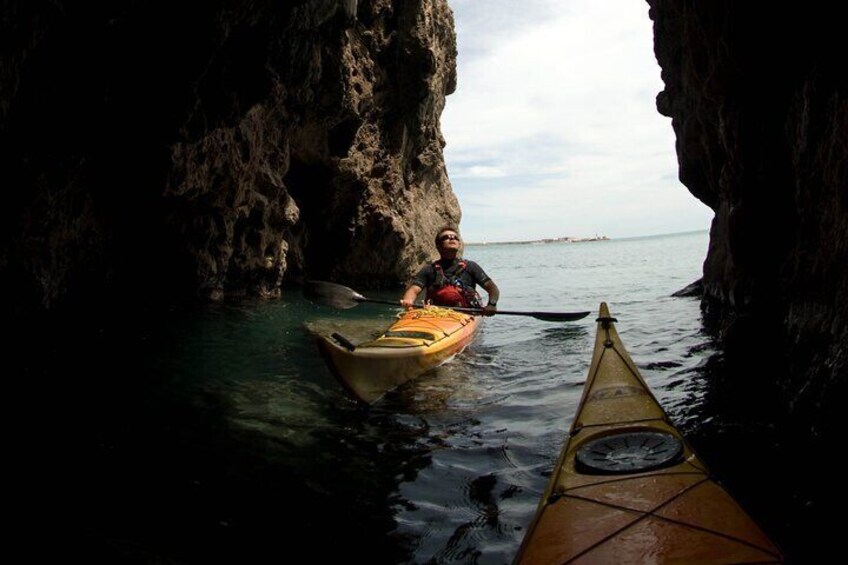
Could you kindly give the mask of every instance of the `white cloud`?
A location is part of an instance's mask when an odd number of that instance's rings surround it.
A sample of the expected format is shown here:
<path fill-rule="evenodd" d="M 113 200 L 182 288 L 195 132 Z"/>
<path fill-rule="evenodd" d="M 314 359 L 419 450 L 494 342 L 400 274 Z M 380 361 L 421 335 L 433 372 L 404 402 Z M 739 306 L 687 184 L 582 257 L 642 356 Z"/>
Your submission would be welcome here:
<path fill-rule="evenodd" d="M 653 52 L 652 29 L 646 2 L 630 0 L 509 2 L 505 1 L 453 0 L 459 45 L 457 91 L 449 97 L 442 121 L 448 172 L 463 209 L 463 231 L 470 240 L 529 239 L 570 235 L 578 236 L 600 234 L 617 237 L 708 228 L 713 212 L 699 202 L 678 182 L 674 138 L 670 120 L 656 113 L 655 96 L 663 87 Z"/>
<path fill-rule="evenodd" d="M 465 176 L 471 177 L 488 178 L 496 178 L 505 176 L 505 173 L 501 169 L 497 167 L 476 165 L 469 167 L 465 173 Z"/>

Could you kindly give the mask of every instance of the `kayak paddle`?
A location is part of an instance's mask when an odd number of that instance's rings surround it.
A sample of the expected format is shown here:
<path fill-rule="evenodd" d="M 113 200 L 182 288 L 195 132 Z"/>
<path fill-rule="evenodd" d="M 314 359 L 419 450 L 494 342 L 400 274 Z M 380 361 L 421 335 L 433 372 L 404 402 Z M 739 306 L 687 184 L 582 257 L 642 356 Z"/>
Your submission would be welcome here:
<path fill-rule="evenodd" d="M 309 301 L 341 309 L 347 309 L 352 308 L 364 302 L 391 305 L 397 307 L 401 307 L 399 302 L 368 298 L 349 288 L 338 284 L 325 281 L 305 281 L 303 289 L 304 295 Z M 580 312 L 538 312 L 497 310 L 495 315 L 508 315 L 527 316 L 546 321 L 558 322 L 579 320 L 589 315 L 590 311 Z M 474 308 L 451 307 L 452 310 L 476 314 L 482 314 L 484 309 Z M 415 308 L 424 308 L 424 304 L 414 304 Z"/>

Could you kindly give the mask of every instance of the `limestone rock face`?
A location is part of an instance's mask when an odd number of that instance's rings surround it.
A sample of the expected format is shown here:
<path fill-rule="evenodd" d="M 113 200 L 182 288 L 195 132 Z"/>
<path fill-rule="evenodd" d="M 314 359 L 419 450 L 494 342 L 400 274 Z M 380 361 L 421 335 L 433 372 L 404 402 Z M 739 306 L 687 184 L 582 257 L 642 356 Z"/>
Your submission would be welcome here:
<path fill-rule="evenodd" d="M 790 365 L 784 384 L 792 405 L 818 419 L 836 415 L 836 390 L 848 380 L 848 95 L 840 17 L 835 8 L 823 8 L 817 3 L 762 6 L 730 1 L 711 2 L 648 0 L 655 33 L 655 51 L 666 87 L 657 98 L 658 111 L 671 117 L 676 136 L 680 178 L 692 194 L 716 211 L 703 273 L 704 306 L 721 316 L 725 339 L 752 343 L 753 332 L 768 333 L 773 349 L 761 352 Z"/>
<path fill-rule="evenodd" d="M 460 209 L 445 172 L 439 119 L 447 97 L 456 87 L 456 46 L 452 15 L 446 0 L 304 0 L 288 2 L 210 2 L 177 4 L 154 1 L 86 4 L 58 1 L 37 7 L 27 2 L 4 2 L 0 32 L 4 38 L 0 68 L 0 172 L 7 199 L 0 213 L 0 276 L 4 300 L 22 312 L 101 300 L 106 292 L 162 292 L 176 296 L 276 295 L 283 284 L 305 277 L 324 278 L 362 287 L 398 285 L 431 254 L 433 232 L 445 222 L 460 223 Z"/>

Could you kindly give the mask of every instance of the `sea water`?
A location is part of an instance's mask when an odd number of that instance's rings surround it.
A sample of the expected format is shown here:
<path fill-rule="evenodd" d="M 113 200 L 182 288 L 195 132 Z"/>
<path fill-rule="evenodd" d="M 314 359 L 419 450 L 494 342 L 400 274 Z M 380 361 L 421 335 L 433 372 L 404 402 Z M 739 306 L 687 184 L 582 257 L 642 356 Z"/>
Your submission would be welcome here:
<path fill-rule="evenodd" d="M 517 311 L 592 311 L 584 320 L 562 323 L 508 315 L 485 318 L 475 342 L 449 362 L 390 393 L 373 406 L 363 407 L 347 396 L 318 354 L 313 335 L 336 331 L 357 342 L 387 326 L 398 311 L 395 307 L 367 303 L 350 310 L 335 310 L 308 302 L 293 291 L 274 301 L 247 301 L 151 314 L 123 312 L 124 328 L 106 328 L 98 338 L 63 348 L 59 343 L 47 368 L 29 372 L 36 378 L 63 380 L 63 420 L 39 446 L 51 508 L 43 539 L 62 531 L 62 554 L 115 563 L 282 563 L 352 561 L 370 563 L 509 563 L 516 552 L 547 483 L 578 404 L 591 359 L 599 303 L 607 302 L 625 347 L 674 423 L 703 448 L 701 455 L 772 535 L 787 537 L 783 512 L 792 505 L 789 492 L 775 492 L 745 473 L 749 462 L 722 450 L 722 438 L 741 427 L 748 439 L 765 443 L 774 440 L 766 424 L 724 417 L 711 400 L 711 368 L 720 352 L 703 328 L 699 299 L 672 295 L 699 278 L 709 243 L 706 231 L 634 239 L 467 246 L 465 257 L 477 261 L 501 288 L 499 309 Z M 364 294 L 377 299 L 399 300 L 400 290 Z"/>

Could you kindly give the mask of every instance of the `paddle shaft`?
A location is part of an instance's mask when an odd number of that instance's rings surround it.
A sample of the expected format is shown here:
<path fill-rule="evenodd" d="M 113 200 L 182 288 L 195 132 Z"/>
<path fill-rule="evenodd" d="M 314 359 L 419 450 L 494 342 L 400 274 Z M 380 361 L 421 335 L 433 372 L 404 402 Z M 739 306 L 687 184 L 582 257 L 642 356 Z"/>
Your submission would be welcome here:
<path fill-rule="evenodd" d="M 497 310 L 495 315 L 506 315 L 529 316 L 548 321 L 564 321 L 581 319 L 587 316 L 589 312 L 550 313 L 546 312 L 513 311 Z M 362 296 L 356 296 L 352 299 L 358 302 L 366 302 L 390 305 L 399 306 L 399 302 L 367 298 Z M 449 307 L 450 309 L 465 313 L 482 314 L 484 310 L 480 308 Z M 421 304 L 414 304 L 413 307 L 418 308 L 424 308 L 425 306 Z"/>
<path fill-rule="evenodd" d="M 354 307 L 360 303 L 366 302 L 389 305 L 397 307 L 401 306 L 399 302 L 368 298 L 347 287 L 326 281 L 306 281 L 304 288 L 304 294 L 309 300 L 337 308 L 345 309 Z M 588 316 L 591 312 L 537 312 L 496 310 L 493 314 L 507 315 L 528 316 L 545 321 L 558 322 L 578 320 Z M 450 307 L 451 309 L 461 312 L 477 314 L 484 314 L 486 310 L 479 308 Z M 424 304 L 413 304 L 414 308 L 426 308 Z"/>

